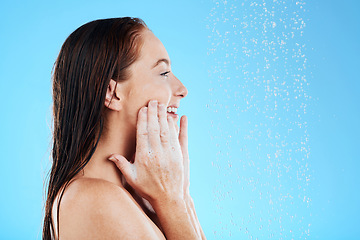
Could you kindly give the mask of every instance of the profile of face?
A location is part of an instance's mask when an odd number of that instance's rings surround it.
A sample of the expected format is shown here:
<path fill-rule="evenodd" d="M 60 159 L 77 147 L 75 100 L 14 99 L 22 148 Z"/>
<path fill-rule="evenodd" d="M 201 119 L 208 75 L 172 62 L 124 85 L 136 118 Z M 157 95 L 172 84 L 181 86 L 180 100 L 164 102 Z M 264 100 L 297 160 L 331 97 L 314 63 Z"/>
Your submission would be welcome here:
<path fill-rule="evenodd" d="M 129 68 L 130 72 L 130 78 L 126 81 L 117 83 L 117 87 L 115 81 L 111 79 L 109 86 L 110 91 L 112 90 L 116 92 L 116 100 L 108 101 L 105 102 L 106 105 L 111 104 L 111 108 L 118 110 L 118 113 L 121 114 L 121 119 L 127 123 L 127 126 L 135 127 L 137 119 L 138 112 L 143 106 L 147 106 L 150 100 L 155 100 L 165 105 L 165 107 L 173 106 L 178 107 L 180 106 L 180 100 L 186 96 L 188 92 L 186 88 L 176 76 L 171 72 L 171 64 L 169 56 L 161 41 L 149 30 L 143 30 L 141 34 L 143 42 L 139 57 Z"/>

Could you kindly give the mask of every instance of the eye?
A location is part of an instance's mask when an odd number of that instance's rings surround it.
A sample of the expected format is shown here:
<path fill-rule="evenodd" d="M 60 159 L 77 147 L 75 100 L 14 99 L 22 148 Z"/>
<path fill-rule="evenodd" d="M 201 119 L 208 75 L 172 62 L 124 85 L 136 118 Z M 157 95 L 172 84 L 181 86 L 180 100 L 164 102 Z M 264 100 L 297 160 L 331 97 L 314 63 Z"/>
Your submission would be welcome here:
<path fill-rule="evenodd" d="M 168 75 L 170 72 L 170 71 L 166 71 L 166 72 L 159 74 L 166 77 L 168 77 Z"/>

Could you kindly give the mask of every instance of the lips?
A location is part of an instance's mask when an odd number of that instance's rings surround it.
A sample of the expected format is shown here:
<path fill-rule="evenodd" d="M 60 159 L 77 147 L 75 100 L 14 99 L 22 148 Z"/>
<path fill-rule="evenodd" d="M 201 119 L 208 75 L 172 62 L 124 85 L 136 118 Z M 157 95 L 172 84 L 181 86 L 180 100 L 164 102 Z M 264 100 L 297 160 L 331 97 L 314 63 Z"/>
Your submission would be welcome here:
<path fill-rule="evenodd" d="M 173 117 L 177 122 L 179 118 L 178 114 L 171 112 L 167 112 L 168 115 L 172 117 Z"/>
<path fill-rule="evenodd" d="M 171 112 L 167 112 L 168 115 L 173 116 L 178 116 L 178 114 Z"/>
<path fill-rule="evenodd" d="M 169 105 L 167 108 L 167 112 L 168 116 L 170 116 L 175 119 L 176 123 L 177 122 L 179 118 L 178 114 L 176 114 L 176 113 L 178 109 L 179 105 Z"/>

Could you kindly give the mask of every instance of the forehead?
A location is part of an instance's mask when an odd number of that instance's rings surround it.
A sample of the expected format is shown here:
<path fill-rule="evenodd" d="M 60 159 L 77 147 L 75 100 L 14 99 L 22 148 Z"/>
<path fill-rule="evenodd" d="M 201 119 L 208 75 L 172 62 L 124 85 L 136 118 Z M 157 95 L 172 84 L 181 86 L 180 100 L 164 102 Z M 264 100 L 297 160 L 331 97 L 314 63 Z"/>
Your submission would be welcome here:
<path fill-rule="evenodd" d="M 158 60 L 163 58 L 168 59 L 169 59 L 168 53 L 167 52 L 161 41 L 150 31 L 149 30 L 145 30 L 141 35 L 142 35 L 143 43 L 140 53 L 140 60 L 144 61 L 148 61 L 153 64 Z"/>

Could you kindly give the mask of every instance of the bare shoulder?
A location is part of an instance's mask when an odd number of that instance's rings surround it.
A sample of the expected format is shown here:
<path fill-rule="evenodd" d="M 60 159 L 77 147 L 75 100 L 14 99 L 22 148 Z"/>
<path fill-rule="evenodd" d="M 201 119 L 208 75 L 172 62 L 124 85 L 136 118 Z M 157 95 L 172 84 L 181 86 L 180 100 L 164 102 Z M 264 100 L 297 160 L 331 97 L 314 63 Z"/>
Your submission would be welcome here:
<path fill-rule="evenodd" d="M 84 178 L 73 181 L 65 190 L 60 206 L 60 212 L 59 227 L 61 239 L 155 239 L 161 239 L 161 235 L 159 235 L 159 231 L 153 223 L 147 216 L 128 192 L 124 189 L 110 182 L 104 180 L 91 178 Z"/>
<path fill-rule="evenodd" d="M 69 184 L 65 191 L 61 203 L 61 207 L 69 203 L 73 206 L 75 204 L 79 204 L 83 206 L 88 203 L 91 204 L 95 204 L 104 200 L 107 200 L 113 202 L 117 202 L 116 199 L 119 200 L 127 195 L 126 191 L 112 183 L 101 179 L 91 178 L 79 178 Z"/>

